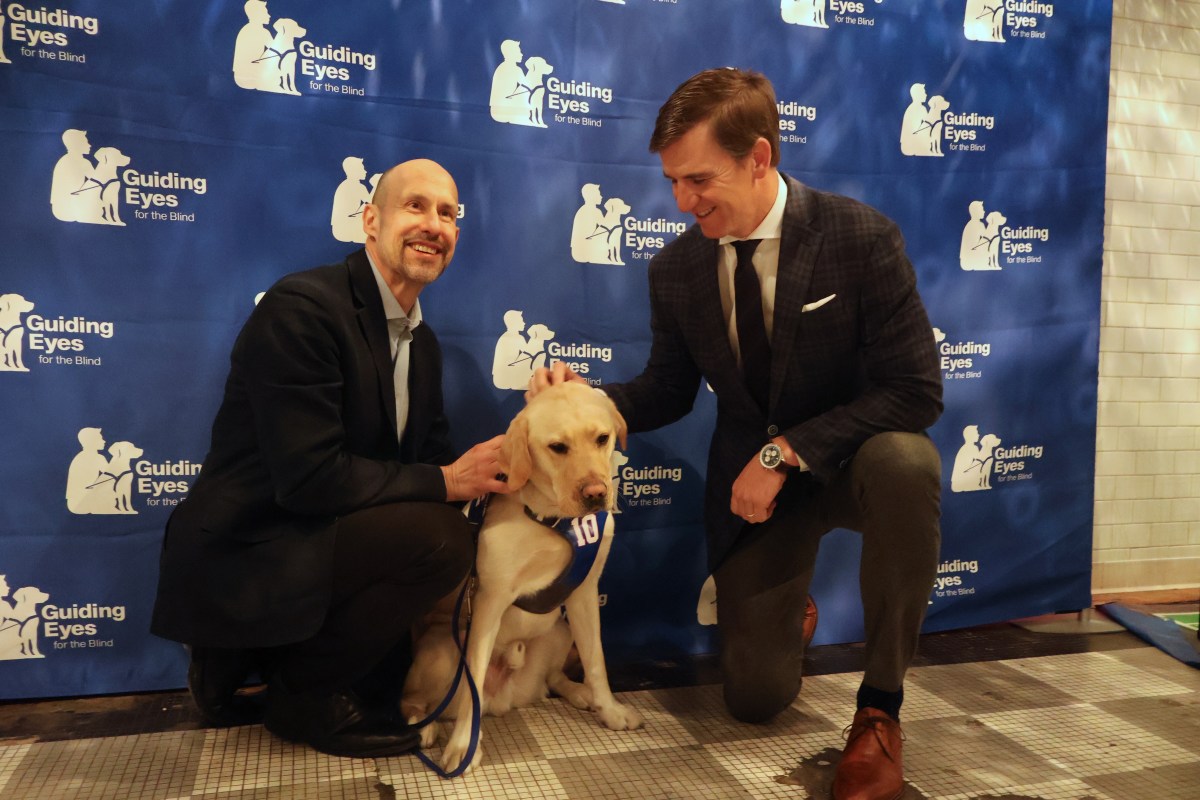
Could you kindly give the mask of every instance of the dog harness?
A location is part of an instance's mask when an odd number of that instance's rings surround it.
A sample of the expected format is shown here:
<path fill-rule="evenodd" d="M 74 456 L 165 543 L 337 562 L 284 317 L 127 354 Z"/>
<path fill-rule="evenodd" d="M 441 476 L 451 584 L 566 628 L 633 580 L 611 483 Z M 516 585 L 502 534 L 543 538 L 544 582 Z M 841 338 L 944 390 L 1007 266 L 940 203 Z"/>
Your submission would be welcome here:
<path fill-rule="evenodd" d="M 524 511 L 529 518 L 554 531 L 572 545 L 571 559 L 562 572 L 548 585 L 532 594 L 521 597 L 514 602 L 515 606 L 530 613 L 545 614 L 554 611 L 563 605 L 572 592 L 584 581 L 591 570 L 598 553 L 603 531 L 607 522 L 608 512 L 602 511 L 575 518 L 561 517 L 541 517 L 525 506 Z M 468 521 L 477 526 L 482 524 L 490 495 L 470 501 L 465 511 Z"/>

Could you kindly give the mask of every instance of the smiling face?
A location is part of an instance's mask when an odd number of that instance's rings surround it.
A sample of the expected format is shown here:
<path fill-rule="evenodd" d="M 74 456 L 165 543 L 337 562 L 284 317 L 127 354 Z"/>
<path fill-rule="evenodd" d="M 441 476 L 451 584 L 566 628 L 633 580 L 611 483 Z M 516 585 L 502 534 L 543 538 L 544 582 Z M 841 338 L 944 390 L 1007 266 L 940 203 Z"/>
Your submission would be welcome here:
<path fill-rule="evenodd" d="M 438 278 L 452 259 L 459 232 L 456 222 L 458 205 L 457 187 L 449 173 L 435 162 L 417 159 L 394 167 L 381 178 L 372 202 L 364 207 L 363 228 L 367 237 L 366 248 L 388 284 L 407 312 L 421 289 Z"/>
<path fill-rule="evenodd" d="M 744 237 L 750 234 L 766 216 L 774 202 L 777 189 L 774 168 L 770 166 L 771 148 L 766 139 L 760 138 L 745 157 L 736 158 L 720 146 L 712 133 L 710 123 L 706 121 L 695 126 L 659 152 L 664 176 L 670 180 L 676 203 L 681 212 L 693 215 L 707 238 L 718 239 L 724 236 Z"/>

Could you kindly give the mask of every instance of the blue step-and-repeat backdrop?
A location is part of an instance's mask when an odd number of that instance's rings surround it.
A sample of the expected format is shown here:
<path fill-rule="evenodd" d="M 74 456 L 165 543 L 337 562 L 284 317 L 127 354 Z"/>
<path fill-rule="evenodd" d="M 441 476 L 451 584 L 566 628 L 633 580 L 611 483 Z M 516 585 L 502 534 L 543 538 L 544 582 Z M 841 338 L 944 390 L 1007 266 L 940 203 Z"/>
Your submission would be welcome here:
<path fill-rule="evenodd" d="M 896 219 L 905 235 L 942 358 L 946 413 L 931 433 L 943 456 L 943 552 L 925 628 L 928 632 L 1089 605 L 1089 589 L 1111 0 L 434 0 L 423 2 L 0 0 L 0 624 L 0 699 L 181 687 L 187 661 L 181 647 L 147 633 L 163 524 L 201 471 L 233 340 L 259 294 L 284 273 L 340 259 L 362 239 L 359 211 L 383 169 L 414 156 L 437 159 L 455 175 L 461 194 L 459 250 L 448 272 L 421 297 L 445 350 L 448 411 L 459 448 L 504 431 L 533 367 L 562 359 L 597 386 L 639 373 L 649 350 L 647 262 L 692 221 L 678 210 L 647 143 L 659 104 L 691 73 L 727 64 L 764 71 L 778 90 L 784 171 L 816 187 L 857 197 Z M 670 428 L 634 437 L 613 459 L 620 500 L 617 541 L 602 584 L 607 655 L 620 664 L 715 650 L 699 500 L 715 399 L 702 388 L 695 412 Z M 813 592 L 822 613 L 817 645 L 861 638 L 856 535 L 842 530 L 825 538 Z"/>

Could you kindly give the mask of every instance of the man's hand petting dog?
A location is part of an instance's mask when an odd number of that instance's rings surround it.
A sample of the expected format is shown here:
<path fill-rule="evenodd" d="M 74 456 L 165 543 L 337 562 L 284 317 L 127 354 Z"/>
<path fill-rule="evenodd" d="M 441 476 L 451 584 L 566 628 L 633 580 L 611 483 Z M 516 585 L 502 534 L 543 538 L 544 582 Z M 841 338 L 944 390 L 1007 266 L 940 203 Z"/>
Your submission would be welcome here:
<path fill-rule="evenodd" d="M 448 501 L 459 501 L 470 500 L 492 492 L 504 494 L 511 491 L 506 482 L 496 477 L 505 471 L 499 456 L 505 435 L 500 435 L 474 446 L 453 463 L 441 468 L 445 479 Z"/>
<path fill-rule="evenodd" d="M 524 395 L 527 403 L 540 392 L 551 386 L 568 382 L 575 382 L 587 384 L 586 380 L 576 373 L 565 362 L 555 361 L 550 368 L 541 367 L 536 369 L 531 376 L 529 387 Z"/>

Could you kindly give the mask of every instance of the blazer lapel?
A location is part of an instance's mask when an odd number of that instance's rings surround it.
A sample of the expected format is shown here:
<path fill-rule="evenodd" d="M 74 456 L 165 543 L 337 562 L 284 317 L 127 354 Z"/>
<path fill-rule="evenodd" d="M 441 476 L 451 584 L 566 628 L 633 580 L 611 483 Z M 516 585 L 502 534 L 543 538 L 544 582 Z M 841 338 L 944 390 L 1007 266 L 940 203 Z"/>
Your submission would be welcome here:
<path fill-rule="evenodd" d="M 394 439 L 396 436 L 396 402 L 392 364 L 386 319 L 374 274 L 364 250 L 358 250 L 347 258 L 359 326 L 379 379 L 380 396 Z"/>
<path fill-rule="evenodd" d="M 804 302 L 813 273 L 822 238 L 821 232 L 810 225 L 814 202 L 811 190 L 792 178 L 784 175 L 788 194 L 783 218 L 773 320 L 770 407 L 774 407 L 779 397 L 795 340 Z"/>

